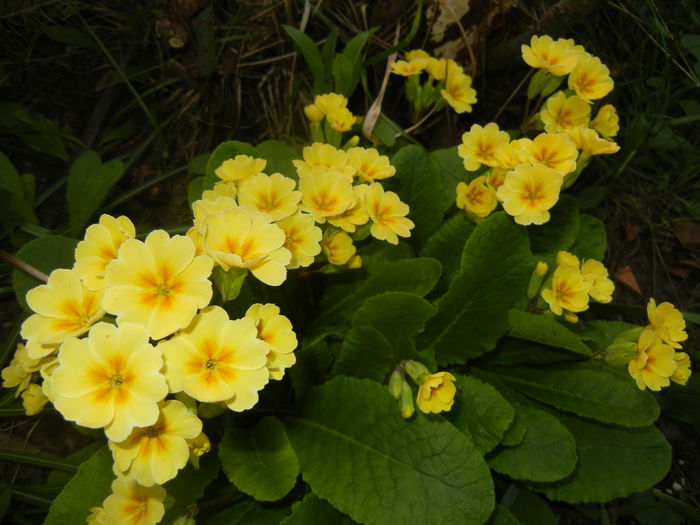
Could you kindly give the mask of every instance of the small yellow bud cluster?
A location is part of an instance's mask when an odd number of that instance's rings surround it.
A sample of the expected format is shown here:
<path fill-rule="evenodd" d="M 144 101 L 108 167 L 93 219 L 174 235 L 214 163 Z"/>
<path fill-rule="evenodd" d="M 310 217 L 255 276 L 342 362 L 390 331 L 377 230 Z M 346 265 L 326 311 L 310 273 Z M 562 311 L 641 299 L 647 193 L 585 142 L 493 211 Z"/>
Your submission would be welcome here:
<path fill-rule="evenodd" d="M 432 373 L 420 362 L 410 360 L 402 361 L 392 373 L 389 380 L 389 392 L 398 401 L 400 413 L 403 418 L 408 419 L 413 416 L 416 404 L 423 413 L 438 413 L 451 410 L 456 392 L 454 382 L 456 378 L 448 372 L 442 371 Z M 414 403 L 413 390 L 405 377 L 407 374 L 418 387 L 418 391 Z"/>

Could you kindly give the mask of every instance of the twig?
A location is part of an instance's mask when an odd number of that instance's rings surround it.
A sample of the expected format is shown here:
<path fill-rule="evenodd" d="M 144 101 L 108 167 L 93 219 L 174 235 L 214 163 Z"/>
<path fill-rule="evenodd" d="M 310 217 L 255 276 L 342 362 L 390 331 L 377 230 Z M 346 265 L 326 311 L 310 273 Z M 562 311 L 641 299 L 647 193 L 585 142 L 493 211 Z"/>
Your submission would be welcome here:
<path fill-rule="evenodd" d="M 38 280 L 44 282 L 48 282 L 48 276 L 39 270 L 12 255 L 4 250 L 0 250 L 0 257 L 8 262 L 12 265 Z"/>

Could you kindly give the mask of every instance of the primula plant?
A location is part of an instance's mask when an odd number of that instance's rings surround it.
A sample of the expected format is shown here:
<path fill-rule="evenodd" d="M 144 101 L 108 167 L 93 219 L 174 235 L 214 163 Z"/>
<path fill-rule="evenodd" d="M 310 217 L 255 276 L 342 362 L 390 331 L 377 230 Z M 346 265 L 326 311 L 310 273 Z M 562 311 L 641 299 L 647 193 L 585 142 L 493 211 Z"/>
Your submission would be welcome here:
<path fill-rule="evenodd" d="M 452 148 L 430 152 L 417 145 L 389 147 L 366 124 L 370 116 L 355 115 L 343 93 L 318 93 L 305 110 L 311 140 L 299 150 L 280 142 L 256 146 L 234 141 L 222 143 L 208 158 L 205 174 L 190 183 L 191 222 L 182 234 L 140 230 L 128 217 L 103 214 L 75 240 L 57 236 L 41 237 L 23 248 L 18 257 L 49 272 L 41 284 L 17 272 L 14 289 L 28 311 L 13 360 L 2 372 L 3 387 L 14 388 L 29 416 L 52 408 L 99 443 L 51 506 L 46 524 L 234 523 L 246 516 L 283 524 L 353 522 L 380 525 L 412 523 L 519 524 L 508 508 L 518 493 L 541 502 L 602 503 L 653 487 L 670 469 L 670 446 L 654 424 L 660 408 L 651 391 L 689 381 L 691 362 L 682 347 L 687 338 L 683 316 L 672 304 L 648 298 L 647 319 L 641 326 L 596 318 L 590 306 L 613 301 L 614 286 L 602 261 L 606 250 L 605 228 L 599 219 L 579 212 L 577 199 L 563 193 L 580 177 L 594 155 L 615 154 L 618 119 L 614 106 L 603 102 L 614 86 L 606 65 L 572 41 L 535 35 L 521 56 L 533 69 L 521 129 L 505 131 L 496 122 L 472 123 Z M 415 49 L 388 66 L 390 83 L 405 77 L 405 92 L 415 124 L 439 109 L 467 114 L 478 101 L 471 78 L 457 62 Z M 68 254 L 62 267 L 47 268 L 42 255 L 51 248 Z"/>

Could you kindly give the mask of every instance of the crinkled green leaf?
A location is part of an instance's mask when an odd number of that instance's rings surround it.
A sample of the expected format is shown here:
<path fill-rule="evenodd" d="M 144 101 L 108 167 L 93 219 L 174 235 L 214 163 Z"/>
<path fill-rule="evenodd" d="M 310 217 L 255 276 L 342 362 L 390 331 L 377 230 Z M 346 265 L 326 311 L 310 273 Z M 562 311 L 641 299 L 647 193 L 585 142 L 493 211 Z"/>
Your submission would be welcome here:
<path fill-rule="evenodd" d="M 531 226 L 528 230 L 533 254 L 552 254 L 562 250 L 566 251 L 571 247 L 577 237 L 579 229 L 579 216 L 578 201 L 575 197 L 568 195 L 561 195 L 557 203 L 550 211 L 550 220 L 541 226 Z"/>
<path fill-rule="evenodd" d="M 390 371 L 397 363 L 394 359 L 394 349 L 380 331 L 370 326 L 353 326 L 346 334 L 343 339 L 341 354 L 334 369 L 335 374 L 371 379 L 382 382 Z"/>
<path fill-rule="evenodd" d="M 450 148 L 435 150 L 430 155 L 437 161 L 441 168 L 442 187 L 444 191 L 447 200 L 452 201 L 456 201 L 456 188 L 459 182 L 464 181 L 465 170 L 463 160 L 459 156 L 457 152 L 459 146 L 455 146 Z"/>
<path fill-rule="evenodd" d="M 580 214 L 579 221 L 579 230 L 576 238 L 569 251 L 580 258 L 585 259 L 594 259 L 600 261 L 604 260 L 607 246 L 607 237 L 604 224 L 600 220 L 587 214 Z"/>
<path fill-rule="evenodd" d="M 516 411 L 513 418 L 512 422 L 506 430 L 501 441 L 501 444 L 508 447 L 512 447 L 521 444 L 527 432 L 527 422 L 523 416 Z"/>
<path fill-rule="evenodd" d="M 252 429 L 230 428 L 224 435 L 219 445 L 219 455 L 223 469 L 232 483 L 240 490 L 252 496 L 259 501 L 275 501 L 283 497 L 294 487 L 299 471 L 299 463 L 282 424 L 276 417 L 270 416 L 259 421 Z"/>
<path fill-rule="evenodd" d="M 210 156 L 207 163 L 204 183 L 203 184 L 203 190 L 211 189 L 216 182 L 220 181 L 215 172 L 226 160 L 233 159 L 238 155 L 246 155 L 257 158 L 264 158 L 256 148 L 247 143 L 236 141 L 226 141 L 217 146 Z"/>
<path fill-rule="evenodd" d="M 486 465 L 471 441 L 449 423 L 420 417 L 408 422 L 401 418 L 395 401 L 389 396 L 386 387 L 372 381 L 343 377 L 337 377 L 313 391 L 298 416 L 291 418 L 289 434 L 300 461 L 303 478 L 311 487 L 314 493 L 357 521 L 370 525 L 399 525 L 425 522 L 440 523 L 480 524 L 486 521 L 494 506 L 492 480 Z"/>
<path fill-rule="evenodd" d="M 625 331 L 636 327 L 636 325 L 620 321 L 595 320 L 576 323 L 571 326 L 571 330 L 578 334 L 581 339 L 590 342 L 594 350 L 598 351 L 606 349 L 614 340 L 617 335 Z"/>
<path fill-rule="evenodd" d="M 550 499 L 573 503 L 604 502 L 623 497 L 650 488 L 663 479 L 669 469 L 671 460 L 671 448 L 661 432 L 653 426 L 632 428 L 619 427 L 559 414 L 557 417 L 575 437 L 578 461 L 572 474 L 559 482 L 543 484 L 531 484 L 531 488 L 546 495 Z"/>
<path fill-rule="evenodd" d="M 566 350 L 586 356 L 591 356 L 591 350 L 581 340 L 577 334 L 569 330 L 552 316 L 531 313 L 513 309 L 508 312 L 509 329 L 508 334 L 512 338 L 522 339 Z"/>
<path fill-rule="evenodd" d="M 292 507 L 292 514 L 280 522 L 280 525 L 298 525 L 321 524 L 331 524 L 354 523 L 349 519 L 326 502 L 312 493 L 308 493 L 304 499 L 296 503 Z"/>
<path fill-rule="evenodd" d="M 499 341 L 495 349 L 486 356 L 483 361 L 489 365 L 503 365 L 507 366 L 541 364 L 548 364 L 566 362 L 570 362 L 573 360 L 581 360 L 583 356 L 572 355 L 571 353 L 562 351 L 561 349 L 524 340 L 507 337 L 503 337 Z"/>
<path fill-rule="evenodd" d="M 422 347 L 433 349 L 439 364 L 463 363 L 494 348 L 498 340 L 507 330 L 507 312 L 519 298 L 523 297 L 533 268 L 526 231 L 513 223 L 512 218 L 503 213 L 495 213 L 476 227 L 463 249 L 460 272 L 452 281 L 446 294 L 436 302 L 437 313 L 430 321 L 422 338 Z"/>
<path fill-rule="evenodd" d="M 264 172 L 271 174 L 276 172 L 294 180 L 298 180 L 298 175 L 295 167 L 291 161 L 302 157 L 298 152 L 287 144 L 283 142 L 275 140 L 269 140 L 255 145 L 256 150 L 268 161 Z"/>
<path fill-rule="evenodd" d="M 290 507 L 270 507 L 261 505 L 254 501 L 245 500 L 219 512 L 206 520 L 206 525 L 278 525 L 289 515 L 291 511 Z"/>

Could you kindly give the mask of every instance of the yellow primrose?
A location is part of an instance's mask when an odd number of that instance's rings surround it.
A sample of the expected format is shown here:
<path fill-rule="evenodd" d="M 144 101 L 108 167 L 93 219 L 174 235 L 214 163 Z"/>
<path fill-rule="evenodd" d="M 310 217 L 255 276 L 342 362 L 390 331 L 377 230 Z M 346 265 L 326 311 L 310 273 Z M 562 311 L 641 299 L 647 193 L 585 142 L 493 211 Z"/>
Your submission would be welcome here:
<path fill-rule="evenodd" d="M 111 486 L 112 494 L 103 501 L 104 515 L 104 523 L 111 525 L 155 525 L 161 521 L 165 513 L 165 508 L 163 503 L 167 492 L 160 486 L 144 487 L 132 480 L 117 480 L 113 481 Z"/>
<path fill-rule="evenodd" d="M 315 221 L 311 215 L 298 211 L 297 213 L 278 222 L 277 226 L 283 230 L 286 238 L 284 245 L 291 253 L 291 259 L 287 266 L 288 269 L 294 269 L 311 265 L 314 261 L 315 256 L 321 252 L 320 242 L 323 235 L 321 229 L 317 227 Z"/>
<path fill-rule="evenodd" d="M 496 208 L 498 201 L 496 197 L 496 193 L 487 183 L 488 177 L 484 175 L 478 177 L 468 184 L 461 182 L 457 185 L 457 194 L 456 205 L 470 214 L 479 218 L 485 218 Z"/>
<path fill-rule="evenodd" d="M 316 168 L 300 176 L 299 185 L 302 195 L 302 201 L 298 208 L 311 214 L 318 223 L 325 223 L 327 218 L 339 215 L 356 205 L 357 199 L 352 183 L 352 177 L 336 170 L 328 170 L 321 168 Z"/>
<path fill-rule="evenodd" d="M 415 58 L 409 61 L 405 60 L 398 60 L 393 63 L 391 67 L 391 72 L 395 74 L 407 77 L 420 74 L 426 68 L 428 61 L 426 58 Z"/>
<path fill-rule="evenodd" d="M 42 382 L 41 386 L 44 394 L 53 404 L 56 398 L 56 394 L 52 387 L 51 378 L 54 372 L 59 366 L 58 356 L 52 356 L 42 359 L 40 370 L 39 371 L 42 378 Z"/>
<path fill-rule="evenodd" d="M 469 131 L 462 134 L 462 142 L 458 147 L 458 155 L 462 158 L 465 169 L 469 171 L 476 171 L 482 164 L 488 166 L 493 167 L 497 165 L 494 155 L 495 149 L 501 144 L 508 143 L 510 140 L 508 133 L 504 131 L 500 131 L 498 125 L 492 122 L 483 127 L 477 124 L 472 125 Z"/>
<path fill-rule="evenodd" d="M 84 240 L 78 243 L 75 253 L 76 262 L 73 269 L 82 280 L 86 288 L 94 291 L 104 289 L 105 285 L 104 280 L 105 266 L 117 257 L 118 249 L 125 240 L 135 237 L 135 228 L 132 222 L 125 216 L 115 218 L 104 213 L 100 218 L 98 223 L 90 226 L 86 229 Z"/>
<path fill-rule="evenodd" d="M 437 372 L 433 374 L 425 376 L 422 383 L 419 388 L 416 400 L 416 404 L 421 411 L 425 413 L 437 413 L 450 410 L 454 402 L 454 397 L 456 393 L 456 388 L 454 384 L 455 377 L 448 372 Z"/>
<path fill-rule="evenodd" d="M 194 218 L 193 223 L 195 229 L 202 235 L 204 234 L 204 220 L 210 215 L 219 214 L 239 207 L 234 198 L 227 196 L 218 196 L 214 198 L 202 199 L 193 202 L 192 206 Z"/>
<path fill-rule="evenodd" d="M 43 357 L 34 359 L 29 357 L 28 352 L 24 344 L 18 343 L 13 357 L 9 365 L 3 369 L 0 373 L 3 388 L 11 388 L 17 386 L 15 397 L 25 389 L 31 381 L 32 373 L 38 370 L 44 361 Z"/>
<path fill-rule="evenodd" d="M 29 384 L 25 390 L 23 390 L 21 394 L 23 407 L 27 416 L 32 416 L 41 412 L 46 404 L 49 400 L 47 396 L 44 393 L 41 386 L 37 384 Z"/>
<path fill-rule="evenodd" d="M 503 208 L 509 215 L 513 216 L 516 223 L 521 225 L 542 224 L 546 223 L 550 217 L 549 210 L 557 203 L 563 180 L 562 176 L 554 170 L 542 165 L 536 165 L 520 164 L 507 173 L 503 184 L 497 191 L 497 197 L 503 204 Z"/>
<path fill-rule="evenodd" d="M 202 423 L 197 416 L 191 413 L 184 404 L 176 400 L 169 400 L 158 403 L 160 412 L 157 420 L 153 425 L 134 429 L 124 441 L 118 442 L 109 441 L 108 444 L 113 456 L 115 471 L 123 478 L 134 480 L 144 486 L 160 485 L 174 478 L 187 463 L 190 453 L 187 440 L 196 438 L 201 433 Z"/>
<path fill-rule="evenodd" d="M 344 265 L 355 255 L 356 249 L 352 242 L 352 239 L 344 231 L 325 231 L 321 243 L 321 248 L 329 263 L 335 265 Z"/>
<path fill-rule="evenodd" d="M 376 182 L 369 185 L 358 186 L 357 190 L 361 196 L 361 200 L 373 224 L 370 229 L 371 235 L 379 240 L 384 240 L 392 244 L 398 244 L 398 237 L 410 237 L 410 230 L 414 228 L 415 224 L 405 216 L 409 213 L 409 207 L 406 203 L 402 202 L 397 194 L 390 191 L 385 192 L 381 184 Z"/>
<path fill-rule="evenodd" d="M 413 49 L 415 50 L 410 50 L 405 53 L 405 59 L 410 62 L 415 59 L 429 59 L 430 55 L 425 51 L 421 49 Z"/>
<path fill-rule="evenodd" d="M 652 329 L 645 329 L 639 337 L 638 346 L 638 354 L 628 363 L 628 371 L 640 390 L 647 388 L 654 391 L 660 391 L 662 387 L 670 386 L 670 379 L 678 366 L 675 356 L 675 351 L 671 346 L 664 344 Z"/>
<path fill-rule="evenodd" d="M 86 288 L 75 271 L 64 269 L 55 269 L 49 276 L 47 284 L 38 286 L 28 291 L 25 297 L 29 306 L 36 313 L 25 320 L 21 328 L 21 336 L 25 339 L 29 358 L 36 359 L 52 354 L 61 342 L 70 337 L 78 336 L 86 332 L 93 324 L 104 316 L 104 311 L 100 305 L 102 291 L 91 291 Z"/>
<path fill-rule="evenodd" d="M 488 172 L 487 179 L 487 183 L 490 188 L 497 192 L 499 188 L 504 184 L 506 174 L 511 170 L 501 168 L 493 168 Z"/>
<path fill-rule="evenodd" d="M 581 159 L 585 159 L 593 155 L 608 154 L 614 154 L 621 148 L 614 142 L 601 138 L 595 130 L 585 127 L 578 127 L 576 128 L 570 128 L 565 131 L 576 145 L 581 151 Z"/>
<path fill-rule="evenodd" d="M 590 284 L 584 278 L 578 267 L 563 265 L 559 265 L 554 271 L 551 284 L 551 288 L 544 289 L 541 293 L 542 298 L 547 302 L 552 312 L 558 315 L 562 315 L 563 311 L 574 312 L 581 312 L 586 310 L 589 305 L 589 294 Z"/>
<path fill-rule="evenodd" d="M 567 97 L 563 91 L 559 91 L 547 99 L 540 113 L 540 118 L 543 122 L 545 131 L 549 133 L 557 133 L 564 132 L 570 129 L 582 126 L 586 126 L 589 122 L 591 109 L 589 104 L 581 98 L 575 95 Z"/>
<path fill-rule="evenodd" d="M 349 165 L 355 169 L 355 174 L 363 182 L 370 182 L 391 177 L 396 173 L 395 167 L 391 165 L 389 158 L 384 155 L 380 155 L 378 151 L 374 148 L 352 147 L 347 152 Z"/>
<path fill-rule="evenodd" d="M 248 179 L 239 186 L 238 203 L 241 209 L 264 213 L 273 221 L 278 221 L 294 213 L 297 209 L 297 205 L 301 198 L 301 192 L 295 191 L 296 183 L 293 179 L 288 178 L 279 173 L 275 173 L 271 175 L 260 173 Z"/>
<path fill-rule="evenodd" d="M 454 110 L 459 114 L 472 111 L 472 105 L 477 102 L 476 90 L 472 88 L 472 77 L 463 73 L 447 75 L 445 88 L 440 91 L 441 95 Z"/>
<path fill-rule="evenodd" d="M 291 259 L 291 253 L 284 246 L 286 239 L 284 232 L 275 224 L 269 222 L 268 218 L 260 215 L 252 215 L 240 209 L 233 209 L 217 214 L 207 216 L 204 221 L 205 234 L 203 240 L 206 253 L 225 270 L 232 268 L 247 268 L 259 280 L 271 286 L 279 286 L 286 278 L 286 267 Z"/>
<path fill-rule="evenodd" d="M 198 457 L 210 451 L 211 447 L 210 439 L 202 431 L 199 435 L 192 439 L 188 439 L 187 442 L 190 451 L 190 455 Z"/>
<path fill-rule="evenodd" d="M 223 196 L 229 197 L 232 199 L 236 199 L 238 192 L 238 187 L 236 183 L 232 181 L 226 181 L 222 180 L 214 183 L 213 189 L 204 190 L 202 194 L 202 200 L 216 200 L 218 197 Z"/>
<path fill-rule="evenodd" d="M 440 59 L 429 57 L 425 69 L 428 74 L 434 79 L 438 81 L 441 81 L 453 75 L 458 75 L 463 73 L 463 68 L 457 64 L 454 60 L 447 58 L 440 58 Z"/>
<path fill-rule="evenodd" d="M 307 118 L 313 123 L 318 123 L 322 121 L 325 115 L 323 111 L 315 104 L 310 104 L 304 107 L 304 112 Z"/>
<path fill-rule="evenodd" d="M 589 295 L 595 300 L 601 303 L 608 303 L 612 301 L 612 295 L 614 291 L 614 285 L 613 281 L 609 279 L 609 275 L 608 271 L 602 263 L 592 259 L 587 259 L 581 267 L 583 278 L 590 284 Z"/>
<path fill-rule="evenodd" d="M 252 407 L 258 402 L 258 392 L 269 382 L 269 373 L 266 364 L 269 345 L 257 338 L 258 333 L 255 322 L 249 317 L 230 321 L 226 310 L 217 306 L 209 306 L 203 310 L 186 329 L 182 330 L 172 338 L 159 344 L 165 360 L 165 373 L 171 393 L 182 391 L 201 402 L 225 402 L 229 408 L 235 411 L 242 411 Z"/>
<path fill-rule="evenodd" d="M 325 116 L 333 109 L 340 108 L 345 108 L 349 102 L 345 96 L 335 93 L 326 93 L 328 94 L 317 95 L 314 100 L 315 105 Z"/>
<path fill-rule="evenodd" d="M 650 298 L 647 308 L 647 314 L 651 328 L 660 339 L 665 343 L 676 349 L 681 348 L 680 342 L 684 341 L 689 337 L 685 331 L 686 324 L 681 313 L 670 302 L 663 302 L 657 305 L 654 299 Z"/>
<path fill-rule="evenodd" d="M 108 525 L 106 521 L 104 507 L 92 507 L 86 521 L 87 525 Z"/>
<path fill-rule="evenodd" d="M 576 66 L 570 74 L 568 78 L 568 86 L 572 90 L 580 97 L 587 102 L 602 98 L 612 91 L 614 83 L 610 76 L 609 69 L 596 57 L 586 57 L 578 62 Z"/>
<path fill-rule="evenodd" d="M 336 171 L 348 176 L 354 175 L 356 169 L 348 164 L 349 161 L 347 152 L 338 149 L 331 145 L 316 142 L 304 148 L 302 153 L 303 160 L 294 160 L 292 161 L 300 177 L 309 174 L 313 171 Z"/>
<path fill-rule="evenodd" d="M 619 133 L 619 118 L 616 110 L 614 106 L 610 104 L 606 104 L 599 109 L 597 115 L 590 123 L 590 127 L 598 132 L 603 137 L 607 139 L 612 139 Z"/>
<path fill-rule="evenodd" d="M 251 177 L 261 172 L 265 169 L 267 163 L 266 159 L 256 158 L 246 155 L 238 155 L 233 159 L 228 159 L 223 162 L 220 167 L 215 169 L 215 173 L 220 179 L 238 184 Z"/>
<path fill-rule="evenodd" d="M 256 325 L 258 338 L 269 345 L 270 351 L 267 355 L 266 367 L 269 369 L 270 379 L 277 380 L 282 379 L 285 369 L 289 368 L 297 361 L 293 352 L 298 344 L 292 325 L 288 318 L 280 314 L 280 308 L 274 304 L 261 304 L 257 303 L 250 306 L 246 312 L 245 316 L 252 319 Z"/>
<path fill-rule="evenodd" d="M 107 266 L 105 280 L 107 287 L 102 302 L 106 311 L 117 316 L 118 323 L 134 323 L 145 327 L 152 339 L 161 339 L 188 325 L 198 310 L 208 304 L 212 296 L 212 285 L 209 279 L 213 265 L 212 259 L 204 255 L 195 255 L 195 244 L 189 237 L 178 235 L 171 237 L 163 230 L 155 230 L 149 234 L 145 240 L 129 239 L 120 246 L 118 257 Z"/>
<path fill-rule="evenodd" d="M 677 366 L 670 378 L 671 381 L 681 385 L 686 385 L 691 373 L 690 366 L 691 364 L 690 359 L 688 354 L 684 352 L 676 352 L 674 356 Z"/>
<path fill-rule="evenodd" d="M 54 406 L 66 419 L 90 428 L 104 428 L 108 439 L 119 442 L 125 439 L 134 427 L 141 427 L 154 424 L 158 417 L 157 403 L 165 397 L 168 391 L 165 378 L 160 372 L 163 362 L 160 352 L 149 343 L 149 335 L 143 326 L 132 324 L 123 324 L 119 327 L 101 322 L 92 327 L 86 339 L 71 338 L 62 344 L 58 356 L 59 365 L 51 375 L 51 385 L 56 395 Z"/>
<path fill-rule="evenodd" d="M 544 70 L 556 76 L 562 76 L 568 74 L 576 67 L 580 54 L 575 48 L 572 40 L 559 39 L 555 41 L 548 35 L 539 36 L 533 35 L 530 41 L 530 45 L 521 45 L 521 51 L 523 60 L 531 67 Z"/>
<path fill-rule="evenodd" d="M 356 231 L 356 227 L 365 224 L 369 221 L 369 216 L 358 197 L 358 200 L 355 205 L 339 215 L 327 218 L 328 222 L 333 225 L 342 229 L 347 232 L 352 233 Z M 353 187 L 357 188 L 358 186 Z"/>
<path fill-rule="evenodd" d="M 339 132 L 346 132 L 350 130 L 357 120 L 357 117 L 353 115 L 351 111 L 346 108 L 330 108 L 326 115 L 327 120 L 332 129 Z"/>
<path fill-rule="evenodd" d="M 524 144 L 531 142 L 530 139 L 524 138 L 520 138 L 508 142 L 500 143 L 494 150 L 495 165 L 494 170 L 500 169 L 502 174 L 501 181 L 507 171 L 522 163 L 520 156 L 520 152 L 522 149 Z"/>
<path fill-rule="evenodd" d="M 565 134 L 541 133 L 532 140 L 525 139 L 521 141 L 520 156 L 521 161 L 532 164 L 541 164 L 555 170 L 562 175 L 575 171 L 578 152 L 577 148 L 573 141 Z"/>
<path fill-rule="evenodd" d="M 558 251 L 556 259 L 557 265 L 562 266 L 570 266 L 574 267 L 578 269 L 580 266 L 580 261 L 578 257 L 571 253 L 566 251 Z"/>

